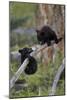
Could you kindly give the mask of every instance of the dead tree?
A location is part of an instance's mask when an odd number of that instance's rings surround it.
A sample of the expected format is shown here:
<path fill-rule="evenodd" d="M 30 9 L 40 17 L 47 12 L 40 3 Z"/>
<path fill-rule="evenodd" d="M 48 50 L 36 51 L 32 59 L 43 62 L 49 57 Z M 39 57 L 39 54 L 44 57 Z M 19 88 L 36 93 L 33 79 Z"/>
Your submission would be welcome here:
<path fill-rule="evenodd" d="M 63 71 L 65 67 L 64 62 L 64 58 L 63 61 L 60 67 L 59 67 L 54 79 L 52 87 L 50 92 L 49 95 L 55 95 L 56 90 L 58 82 Z"/>

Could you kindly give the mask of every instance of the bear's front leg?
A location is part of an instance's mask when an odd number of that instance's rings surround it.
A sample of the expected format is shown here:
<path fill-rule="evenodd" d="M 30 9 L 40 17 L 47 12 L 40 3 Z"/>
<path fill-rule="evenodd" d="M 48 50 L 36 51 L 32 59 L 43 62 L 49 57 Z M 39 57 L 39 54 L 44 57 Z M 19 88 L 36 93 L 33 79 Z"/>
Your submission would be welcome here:
<path fill-rule="evenodd" d="M 50 46 L 51 45 L 51 41 L 47 41 L 47 45 Z"/>

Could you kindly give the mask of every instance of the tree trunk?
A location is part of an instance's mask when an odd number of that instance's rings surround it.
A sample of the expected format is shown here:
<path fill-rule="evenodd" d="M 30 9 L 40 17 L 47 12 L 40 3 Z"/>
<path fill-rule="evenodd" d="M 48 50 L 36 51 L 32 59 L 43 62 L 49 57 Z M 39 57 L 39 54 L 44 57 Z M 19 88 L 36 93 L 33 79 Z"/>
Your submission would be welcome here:
<path fill-rule="evenodd" d="M 47 25 L 51 27 L 55 32 L 58 38 L 62 37 L 63 39 L 60 43 L 59 42 L 57 46 L 64 56 L 64 38 L 65 26 L 63 25 L 65 25 L 64 21 L 66 20 L 64 20 L 65 14 L 65 6 L 63 5 L 57 5 L 51 4 L 53 5 L 45 4 L 38 4 L 38 9 L 36 15 L 36 21 L 37 29 L 39 29 L 39 30 L 45 25 Z"/>

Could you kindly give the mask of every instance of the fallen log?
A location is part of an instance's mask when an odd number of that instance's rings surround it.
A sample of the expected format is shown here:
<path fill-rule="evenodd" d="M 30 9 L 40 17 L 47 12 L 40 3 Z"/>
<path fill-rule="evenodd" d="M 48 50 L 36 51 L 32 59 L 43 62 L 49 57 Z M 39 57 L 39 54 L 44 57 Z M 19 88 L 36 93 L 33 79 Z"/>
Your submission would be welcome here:
<path fill-rule="evenodd" d="M 11 89 L 14 85 L 15 83 L 18 79 L 22 72 L 24 72 L 24 71 L 26 67 L 29 62 L 28 58 L 25 59 L 25 60 L 18 70 L 15 74 L 11 79 L 9 82 L 9 88 Z M 40 46 L 42 47 L 37 50 L 33 51 L 30 55 L 34 57 L 36 57 L 36 54 L 39 53 L 39 52 L 47 47 L 47 44 L 46 44 L 42 46 Z"/>
<path fill-rule="evenodd" d="M 64 58 L 62 62 L 62 63 L 58 69 L 58 70 L 55 76 L 51 90 L 49 94 L 49 95 L 53 95 L 51 96 L 55 95 L 58 82 L 63 71 L 65 67 Z"/>

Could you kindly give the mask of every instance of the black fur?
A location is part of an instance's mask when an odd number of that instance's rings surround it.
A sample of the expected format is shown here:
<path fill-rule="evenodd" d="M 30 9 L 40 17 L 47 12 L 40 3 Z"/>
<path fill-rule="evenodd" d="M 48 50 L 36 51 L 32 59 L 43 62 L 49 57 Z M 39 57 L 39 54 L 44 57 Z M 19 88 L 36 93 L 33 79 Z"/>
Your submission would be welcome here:
<path fill-rule="evenodd" d="M 55 41 L 56 44 L 63 39 L 61 38 L 58 39 L 56 34 L 49 26 L 45 26 L 40 30 L 36 30 L 37 34 L 37 38 L 40 44 L 45 44 L 46 42 L 49 47 L 51 45 L 51 41 Z"/>
<path fill-rule="evenodd" d="M 29 75 L 34 74 L 37 70 L 37 63 L 35 59 L 31 56 L 30 55 L 30 54 L 33 50 L 30 48 L 22 48 L 24 49 L 20 49 L 19 52 L 20 54 L 21 52 L 21 65 L 27 57 L 29 59 L 29 63 L 24 71 L 25 73 Z"/>

